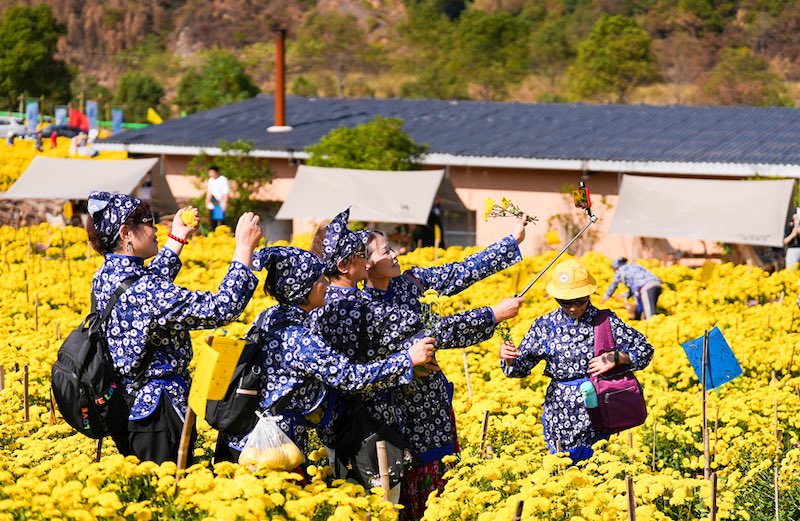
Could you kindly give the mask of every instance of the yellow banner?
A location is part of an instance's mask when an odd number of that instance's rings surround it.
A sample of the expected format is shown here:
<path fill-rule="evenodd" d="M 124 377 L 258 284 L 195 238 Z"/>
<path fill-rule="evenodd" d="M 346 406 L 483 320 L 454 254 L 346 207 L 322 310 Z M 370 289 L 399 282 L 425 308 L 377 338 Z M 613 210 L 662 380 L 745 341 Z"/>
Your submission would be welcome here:
<path fill-rule="evenodd" d="M 198 417 L 204 418 L 207 400 L 219 400 L 223 398 L 232 378 L 233 372 L 239 359 L 245 344 L 244 340 L 221 337 L 214 337 L 211 347 L 204 344 L 194 354 L 197 362 L 194 376 L 188 399 L 190 407 L 194 410 Z"/>

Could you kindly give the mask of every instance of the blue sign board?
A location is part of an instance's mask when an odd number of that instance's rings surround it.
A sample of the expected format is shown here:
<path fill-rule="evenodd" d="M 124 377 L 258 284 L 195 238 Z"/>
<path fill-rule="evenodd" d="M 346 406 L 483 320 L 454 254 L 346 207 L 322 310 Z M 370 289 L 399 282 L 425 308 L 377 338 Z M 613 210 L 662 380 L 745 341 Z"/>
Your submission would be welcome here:
<path fill-rule="evenodd" d="M 112 132 L 115 134 L 122 132 L 123 116 L 123 109 L 112 109 L 111 113 L 112 125 Z"/>
<path fill-rule="evenodd" d="M 68 122 L 68 106 L 57 106 L 55 109 L 55 125 L 66 125 Z"/>
<path fill-rule="evenodd" d="M 28 101 L 26 105 L 26 131 L 30 134 L 34 134 L 39 121 L 39 105 L 38 101 Z"/>
<path fill-rule="evenodd" d="M 98 106 L 96 101 L 86 101 L 85 108 L 90 130 L 98 128 Z"/>
<path fill-rule="evenodd" d="M 708 354 L 706 368 L 706 389 L 713 389 L 729 381 L 742 374 L 742 370 L 730 347 L 719 329 L 716 327 L 708 333 Z M 698 380 L 702 381 L 703 336 L 686 342 L 682 346 L 694 370 Z"/>

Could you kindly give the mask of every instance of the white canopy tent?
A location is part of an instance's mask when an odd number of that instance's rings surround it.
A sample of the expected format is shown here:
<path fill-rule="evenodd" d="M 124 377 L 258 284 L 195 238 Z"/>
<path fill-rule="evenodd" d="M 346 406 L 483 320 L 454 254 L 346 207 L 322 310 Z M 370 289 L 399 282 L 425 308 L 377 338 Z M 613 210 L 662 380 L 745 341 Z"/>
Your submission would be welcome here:
<path fill-rule="evenodd" d="M 444 235 L 449 236 L 448 244 L 464 244 L 465 238 L 474 236 L 474 229 L 468 230 L 471 213 L 466 208 L 442 169 L 417 171 L 382 171 L 330 168 L 301 165 L 296 174 L 290 191 L 275 218 L 280 219 L 330 219 L 347 207 L 351 207 L 351 220 L 380 223 L 426 224 L 434 201 L 438 201 L 447 217 Z"/>
<path fill-rule="evenodd" d="M 164 177 L 154 168 L 158 162 L 157 158 L 126 160 L 88 160 L 57 158 L 36 156 L 24 173 L 5 193 L 0 193 L 0 199 L 55 199 L 84 200 L 92 190 L 96 190 L 137 195 L 147 199 L 156 211 L 167 213 L 177 211 L 177 204 Z M 149 180 L 151 184 L 148 198 L 145 185 Z"/>
<path fill-rule="evenodd" d="M 661 238 L 685 238 L 729 243 L 779 247 L 783 246 L 784 229 L 794 184 L 794 180 L 752 180 L 744 181 L 668 178 L 628 175 L 624 175 L 620 189 L 618 202 L 609 233 L 614 234 Z"/>

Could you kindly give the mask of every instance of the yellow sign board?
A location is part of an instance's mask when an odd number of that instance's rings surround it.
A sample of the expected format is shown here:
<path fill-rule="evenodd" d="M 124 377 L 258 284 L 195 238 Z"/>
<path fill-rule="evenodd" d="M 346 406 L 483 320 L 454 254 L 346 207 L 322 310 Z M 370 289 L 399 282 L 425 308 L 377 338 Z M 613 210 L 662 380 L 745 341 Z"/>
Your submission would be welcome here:
<path fill-rule="evenodd" d="M 190 407 L 200 417 L 205 417 L 206 404 L 207 400 L 218 400 L 223 399 L 228 388 L 235 368 L 245 344 L 244 340 L 220 337 L 214 337 L 212 345 L 202 345 L 197 351 L 195 355 L 197 362 L 194 376 L 188 399 Z"/>

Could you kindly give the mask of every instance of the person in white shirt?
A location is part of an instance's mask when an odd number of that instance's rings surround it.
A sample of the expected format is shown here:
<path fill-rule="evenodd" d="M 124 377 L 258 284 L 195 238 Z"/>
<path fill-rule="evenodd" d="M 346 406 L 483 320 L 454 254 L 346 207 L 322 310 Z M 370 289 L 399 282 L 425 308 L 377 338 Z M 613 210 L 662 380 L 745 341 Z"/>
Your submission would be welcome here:
<path fill-rule="evenodd" d="M 211 213 L 210 223 L 212 229 L 216 229 L 220 224 L 223 224 L 225 217 L 225 212 L 227 208 L 230 190 L 228 179 L 220 174 L 219 168 L 213 165 L 208 168 L 208 175 L 209 175 L 206 198 L 206 207 Z"/>

